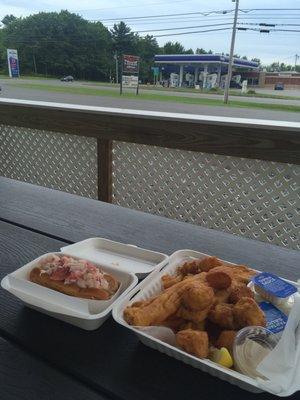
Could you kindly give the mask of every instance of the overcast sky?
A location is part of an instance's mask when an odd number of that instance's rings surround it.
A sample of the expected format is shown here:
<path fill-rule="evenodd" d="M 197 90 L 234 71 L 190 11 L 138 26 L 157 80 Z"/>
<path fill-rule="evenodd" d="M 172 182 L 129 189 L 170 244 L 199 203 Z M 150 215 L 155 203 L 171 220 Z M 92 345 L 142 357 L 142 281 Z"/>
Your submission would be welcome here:
<path fill-rule="evenodd" d="M 219 10 L 232 10 L 236 4 L 229 0 L 214 0 L 208 1 L 192 0 L 88 0 L 0 0 L 0 14 L 1 20 L 5 14 L 13 14 L 17 16 L 26 16 L 42 11 L 59 11 L 64 8 L 79 14 L 88 19 L 99 20 L 114 18 L 121 20 L 129 17 L 196 12 Z M 237 35 L 235 52 L 241 55 L 245 55 L 249 58 L 258 57 L 265 63 L 280 61 L 294 64 L 295 54 L 300 54 L 300 32 L 273 32 L 268 35 L 253 31 L 238 31 Z M 285 25 L 277 25 L 275 29 L 288 29 L 300 31 L 300 0 L 240 0 L 240 9 L 271 8 L 298 8 L 298 11 L 285 10 L 287 11 L 267 11 L 261 10 L 244 13 L 240 12 L 240 23 L 273 23 Z M 233 13 L 222 15 L 214 14 L 207 16 L 199 15 L 145 19 L 134 21 L 125 21 L 135 31 L 149 30 L 149 34 L 157 35 L 161 34 L 210 29 L 219 29 L 220 26 L 200 28 L 204 25 L 209 25 L 232 22 Z M 175 36 L 157 37 L 160 46 L 169 40 L 179 41 L 186 47 L 195 49 L 199 47 L 211 49 L 215 52 L 229 52 L 230 38 L 230 31 L 221 31 Z M 157 32 L 151 30 L 187 27 L 186 30 L 163 31 Z M 108 27 L 112 26 L 113 21 L 102 21 Z M 255 28 L 255 25 L 243 25 L 244 27 Z M 187 28 L 192 26 L 200 26 L 199 28 Z M 139 35 L 146 35 L 145 31 Z M 227 27 L 231 25 L 223 25 Z"/>

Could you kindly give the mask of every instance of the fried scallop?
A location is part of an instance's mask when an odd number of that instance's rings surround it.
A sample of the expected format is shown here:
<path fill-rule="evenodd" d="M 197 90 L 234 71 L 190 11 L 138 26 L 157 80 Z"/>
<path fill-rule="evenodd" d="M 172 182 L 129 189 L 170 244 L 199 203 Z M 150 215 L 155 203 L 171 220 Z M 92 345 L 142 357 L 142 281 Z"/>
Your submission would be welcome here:
<path fill-rule="evenodd" d="M 197 281 L 184 292 L 182 298 L 182 302 L 185 307 L 194 310 L 198 310 L 200 311 L 205 309 L 213 304 L 214 292 L 212 288 L 208 287 L 205 283 Z"/>
<path fill-rule="evenodd" d="M 178 269 L 178 273 L 184 275 L 193 274 L 191 275 L 197 274 L 201 272 L 207 272 L 211 269 L 216 267 L 222 265 L 222 262 L 216 257 L 211 257 L 209 256 L 202 259 L 195 259 L 187 261 L 181 266 Z"/>
<path fill-rule="evenodd" d="M 233 304 L 222 303 L 218 304 L 209 312 L 208 317 L 210 321 L 220 326 L 220 327 L 232 330 L 235 329 L 234 317 L 233 312 Z"/>
<path fill-rule="evenodd" d="M 263 312 L 255 301 L 254 299 L 247 297 L 243 297 L 235 304 L 233 308 L 233 312 L 235 324 L 238 328 L 242 328 L 248 326 L 259 326 L 266 327 L 266 321 L 265 316 Z"/>
<path fill-rule="evenodd" d="M 203 331 L 198 331 L 191 329 L 188 329 L 180 331 L 176 334 L 176 342 L 178 346 L 187 352 L 200 358 L 206 358 L 209 353 L 209 343 L 208 336 L 207 332 Z"/>
<path fill-rule="evenodd" d="M 242 297 L 246 297 L 254 299 L 254 293 L 251 289 L 246 286 L 240 286 L 232 289 L 229 298 L 229 302 L 234 304 L 238 302 Z"/>
<path fill-rule="evenodd" d="M 226 289 L 231 286 L 232 281 L 232 277 L 231 268 L 229 267 L 224 266 L 220 266 L 215 268 L 214 268 L 207 273 L 206 279 L 208 283 L 212 288 L 221 290 L 222 289 Z"/>
<path fill-rule="evenodd" d="M 215 343 L 215 347 L 219 348 L 223 347 L 227 348 L 230 353 L 232 353 L 233 345 L 237 332 L 238 331 L 232 330 L 223 330 L 220 334 L 216 342 Z"/>

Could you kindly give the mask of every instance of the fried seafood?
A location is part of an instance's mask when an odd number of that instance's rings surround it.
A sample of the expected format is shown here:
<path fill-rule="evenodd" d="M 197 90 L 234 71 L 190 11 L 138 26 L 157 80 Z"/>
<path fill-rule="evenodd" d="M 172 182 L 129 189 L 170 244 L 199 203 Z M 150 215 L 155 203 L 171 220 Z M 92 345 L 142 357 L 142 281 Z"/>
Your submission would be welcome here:
<path fill-rule="evenodd" d="M 210 286 L 215 289 L 226 289 L 231 286 L 232 280 L 232 267 L 220 266 L 215 268 L 214 268 L 207 273 L 206 279 L 209 285 Z"/>
<path fill-rule="evenodd" d="M 232 355 L 232 349 L 237 330 L 250 325 L 265 326 L 266 322 L 264 314 L 255 301 L 253 292 L 246 286 L 256 272 L 243 265 L 230 265 L 226 264 L 215 257 L 206 257 L 202 259 L 193 259 L 178 267 L 174 275 L 168 274 L 161 277 L 162 289 L 161 293 L 149 299 L 135 302 L 124 310 L 124 318 L 130 325 L 145 326 L 161 325 L 172 329 L 176 336 L 176 342 L 178 346 L 187 352 L 201 358 L 208 356 L 209 346 L 214 346 L 219 349 L 226 348 Z"/>
<path fill-rule="evenodd" d="M 230 330 L 223 330 L 220 334 L 216 342 L 215 343 L 215 347 L 220 348 L 224 347 L 227 348 L 230 353 L 232 353 L 233 345 L 237 332 L 238 331 Z"/>
<path fill-rule="evenodd" d="M 182 306 L 178 309 L 177 314 L 177 316 L 192 322 L 199 323 L 205 320 L 207 317 L 210 310 L 210 307 L 207 308 L 203 310 L 192 310 L 187 308 L 183 306 Z"/>
<path fill-rule="evenodd" d="M 193 275 L 202 272 L 207 272 L 211 269 L 216 267 L 222 265 L 222 262 L 216 257 L 206 257 L 202 259 L 196 259 L 185 262 L 182 266 L 178 268 L 178 273 L 184 276 L 191 274 Z"/>
<path fill-rule="evenodd" d="M 176 284 L 165 290 L 163 292 L 144 304 L 138 306 L 129 306 L 124 311 L 124 317 L 127 323 L 131 325 L 143 326 L 158 325 L 172 315 L 176 313 L 181 304 L 181 301 L 184 291 L 191 287 L 195 281 L 196 281 L 202 278 L 198 275 L 194 276 Z"/>
<path fill-rule="evenodd" d="M 241 328 L 248 326 L 266 326 L 266 321 L 265 316 L 263 312 L 255 301 L 254 299 L 247 297 L 243 297 L 234 305 L 233 309 L 233 313 L 236 327 Z"/>
<path fill-rule="evenodd" d="M 209 341 L 208 337 L 207 332 L 203 331 L 197 331 L 190 329 L 179 331 L 176 335 L 176 341 L 179 347 L 180 347 L 187 352 L 196 356 L 200 358 L 207 358 L 209 351 Z"/>
<path fill-rule="evenodd" d="M 240 284 L 242 284 L 247 285 L 250 281 L 253 276 L 257 274 L 257 272 L 243 265 L 233 265 L 233 266 L 229 268 L 232 268 L 232 276 L 233 280 Z"/>
<path fill-rule="evenodd" d="M 197 281 L 184 292 L 182 297 L 182 301 L 184 306 L 193 310 L 203 310 L 212 305 L 213 303 L 214 293 L 213 289 L 209 287 L 203 282 Z"/>
<path fill-rule="evenodd" d="M 172 276 L 168 274 L 167 274 L 163 276 L 162 277 L 161 279 L 163 288 L 166 289 L 183 280 L 183 276 L 181 275 L 176 276 Z"/>
<path fill-rule="evenodd" d="M 224 303 L 228 302 L 228 300 L 231 294 L 231 287 L 230 287 L 226 289 L 216 290 L 214 292 L 214 304 L 217 304 Z"/>
<path fill-rule="evenodd" d="M 211 310 L 208 315 L 209 320 L 223 328 L 230 329 L 235 329 L 234 317 L 233 312 L 233 304 L 222 303 L 221 304 L 217 304 L 214 309 Z"/>
<path fill-rule="evenodd" d="M 232 289 L 230 294 L 229 297 L 229 302 L 234 304 L 236 303 L 243 297 L 253 298 L 254 300 L 254 294 L 252 290 L 246 286 L 240 286 Z"/>
<path fill-rule="evenodd" d="M 180 330 L 191 329 L 201 331 L 205 331 L 205 324 L 206 326 L 205 320 L 202 321 L 197 323 L 193 321 L 187 321 L 183 324 L 180 326 Z"/>

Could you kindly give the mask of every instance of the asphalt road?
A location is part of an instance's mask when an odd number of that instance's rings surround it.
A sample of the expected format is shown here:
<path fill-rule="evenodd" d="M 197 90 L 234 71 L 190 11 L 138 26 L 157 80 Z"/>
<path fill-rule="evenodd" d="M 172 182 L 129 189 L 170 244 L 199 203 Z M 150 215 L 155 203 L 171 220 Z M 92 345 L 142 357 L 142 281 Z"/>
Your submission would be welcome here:
<path fill-rule="evenodd" d="M 119 86 L 109 84 L 85 81 L 75 81 L 71 83 L 67 83 L 61 82 L 57 79 L 31 79 L 29 78 L 23 79 L 22 78 L 17 80 L 2 80 L 2 83 L 6 82 L 11 85 L 22 83 L 31 84 L 43 84 L 52 86 L 75 87 L 109 90 L 115 92 L 119 92 Z M 289 99 L 253 97 L 231 97 L 235 100 L 243 102 L 257 102 L 269 104 L 278 104 L 295 105 L 300 106 L 300 89 L 287 90 L 281 91 L 276 91 L 266 88 L 257 88 L 255 91 L 262 94 L 267 94 L 275 96 L 287 96 L 298 97 L 298 99 Z M 152 89 L 152 86 L 147 87 L 144 85 L 140 85 L 140 92 L 149 94 L 174 96 L 178 97 L 179 96 L 195 98 L 222 99 L 224 95 L 216 94 L 209 94 L 195 91 L 191 91 L 169 90 L 165 88 L 159 87 Z M 232 89 L 238 93 L 241 91 Z"/>
<path fill-rule="evenodd" d="M 103 96 L 81 95 L 66 93 L 48 92 L 44 90 L 28 89 L 16 87 L 7 80 L 3 79 L 0 83 L 2 87 L 2 91 L 1 98 L 8 98 L 23 99 L 54 102 L 86 105 L 141 110 L 164 111 L 169 112 L 186 113 L 202 115 L 208 115 L 234 117 L 252 118 L 300 122 L 300 113 L 281 111 L 274 111 L 262 109 L 241 108 L 217 106 L 198 105 L 144 100 L 138 100 L 119 97 L 121 98 Z M 66 85 L 66 83 L 59 83 L 55 81 L 55 85 L 59 84 Z M 40 83 L 40 80 L 34 80 L 35 83 Z M 257 99 L 257 102 L 262 102 L 263 99 Z M 47 80 L 48 85 L 52 80 Z M 30 82 L 28 79 L 22 82 Z M 285 104 L 285 100 L 281 100 L 282 103 Z M 280 100 L 275 99 L 276 103 Z M 186 96 L 186 93 L 181 94 Z"/>

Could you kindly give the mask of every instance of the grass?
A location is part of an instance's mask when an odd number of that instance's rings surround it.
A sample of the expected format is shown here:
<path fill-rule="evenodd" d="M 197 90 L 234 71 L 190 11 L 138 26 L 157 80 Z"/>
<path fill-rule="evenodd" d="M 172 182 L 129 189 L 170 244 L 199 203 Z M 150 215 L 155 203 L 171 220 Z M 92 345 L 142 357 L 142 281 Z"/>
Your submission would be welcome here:
<path fill-rule="evenodd" d="M 157 91 L 166 93 L 171 92 L 183 92 L 196 94 L 213 95 L 218 95 L 223 96 L 223 91 L 220 89 L 216 91 L 203 90 L 199 90 L 192 88 L 179 87 L 175 88 L 158 86 L 158 87 L 151 85 L 141 85 L 141 89 L 146 90 Z M 261 98 L 266 98 L 288 100 L 300 100 L 300 96 L 289 96 L 282 94 L 255 93 L 253 94 L 243 93 L 237 90 L 230 90 L 230 96 L 242 97 Z M 105 82 L 86 81 L 82 81 L 78 80 L 77 82 L 81 82 L 83 85 L 99 87 L 107 86 L 112 87 L 119 87 L 119 85 L 115 83 Z M 52 76 L 46 77 L 42 75 L 34 76 L 27 76 L 21 76 L 20 81 L 25 80 L 37 80 L 41 79 L 54 80 L 58 80 L 60 79 Z M 0 74 L 0 79 L 11 79 L 6 75 Z"/>
<path fill-rule="evenodd" d="M 167 102 L 187 104 L 217 106 L 247 108 L 254 108 L 293 112 L 300 112 L 300 106 L 280 104 L 274 104 L 258 103 L 234 100 L 231 100 L 229 104 L 225 106 L 221 99 L 215 99 L 191 97 L 163 95 L 162 94 L 158 95 L 150 93 L 142 93 L 136 96 L 134 92 L 122 94 L 122 98 L 127 98 L 139 100 Z M 57 86 L 38 83 L 15 83 L 14 86 L 17 87 L 36 90 L 42 90 L 50 92 L 63 93 L 67 93 L 81 95 L 103 96 L 120 98 L 119 92 L 115 91 L 96 88 L 92 88 L 64 86 Z"/>
<path fill-rule="evenodd" d="M 224 93 L 221 89 L 217 91 L 202 90 L 198 90 L 193 88 L 167 88 L 142 85 L 143 89 L 149 90 L 153 90 L 169 92 L 178 92 L 195 93 L 209 95 L 218 95 L 223 96 Z M 253 94 L 243 93 L 240 91 L 234 90 L 230 90 L 230 95 L 239 97 L 264 98 L 280 99 L 287 100 L 300 100 L 300 96 L 291 96 L 281 95 L 262 93 L 257 92 Z M 101 85 L 105 85 L 103 82 Z"/>

